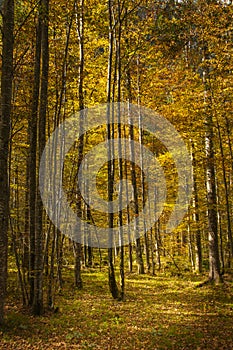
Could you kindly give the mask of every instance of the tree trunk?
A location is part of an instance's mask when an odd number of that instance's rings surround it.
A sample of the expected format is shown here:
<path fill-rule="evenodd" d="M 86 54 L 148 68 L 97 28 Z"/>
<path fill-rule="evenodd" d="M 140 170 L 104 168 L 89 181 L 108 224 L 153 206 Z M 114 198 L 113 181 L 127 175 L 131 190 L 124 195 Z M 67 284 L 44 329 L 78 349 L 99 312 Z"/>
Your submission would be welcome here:
<path fill-rule="evenodd" d="M 112 88 L 111 90 L 112 80 L 112 72 L 113 50 L 113 39 L 112 8 L 112 1 L 108 0 L 108 5 L 109 27 L 109 46 L 108 69 L 107 94 L 107 103 L 110 104 L 111 102 L 111 96 Z M 118 299 L 119 293 L 116 281 L 113 260 L 113 250 L 112 245 L 113 243 L 111 231 L 109 234 L 108 263 L 108 272 L 109 288 L 113 298 Z M 113 199 L 113 191 L 114 161 L 108 161 L 108 202 L 111 203 Z M 107 138 L 110 139 L 112 138 L 112 134 L 114 131 L 114 124 L 110 125 L 110 114 L 111 112 L 109 104 L 106 112 L 107 114 Z M 111 209 L 108 215 L 108 226 L 110 229 L 113 227 L 114 219 L 114 215 Z M 108 158 L 111 159 L 112 150 L 111 147 L 108 147 Z"/>
<path fill-rule="evenodd" d="M 142 127 L 141 115 L 139 113 L 139 135 L 140 153 L 140 157 L 141 177 L 142 197 L 143 204 L 144 206 L 146 200 L 145 193 L 145 185 L 143 169 L 144 169 L 143 156 L 143 145 L 142 147 L 143 142 Z M 150 271 L 151 266 L 150 259 L 149 246 L 149 242 L 146 224 L 144 220 L 143 226 L 144 232 L 145 252 L 146 259 L 147 273 L 151 272 Z M 137 98 L 138 107 L 140 110 L 141 98 L 141 88 L 140 65 L 140 61 L 138 55 L 137 58 L 137 86 L 138 100 Z"/>
<path fill-rule="evenodd" d="M 39 15 L 41 19 L 41 54 L 42 64 L 41 68 L 40 91 L 40 105 L 39 109 L 38 132 L 38 160 L 40 161 L 45 145 L 46 141 L 45 137 L 46 131 L 46 124 L 47 102 L 48 80 L 49 49 L 48 44 L 48 20 L 49 4 L 49 0 L 41 0 L 41 7 Z M 38 183 L 37 186 L 36 211 L 35 249 L 35 269 L 34 288 L 33 311 L 34 315 L 39 315 L 43 313 L 43 237 L 43 204 L 40 196 Z"/>
<path fill-rule="evenodd" d="M 7 278 L 8 231 L 9 203 L 8 163 L 8 150 L 10 134 L 10 122 L 11 108 L 12 92 L 13 70 L 13 41 L 14 19 L 14 0 L 5 0 L 3 8 L 3 25 L 2 32 L 3 36 L 2 51 L 2 66 L 1 89 L 1 100 L 0 123 L 0 194 L 1 192 L 0 201 L 0 324 L 3 323 L 4 315 L 4 306 L 6 294 Z"/>
<path fill-rule="evenodd" d="M 82 111 L 84 108 L 84 94 L 83 89 L 84 67 L 84 0 L 79 0 L 79 9 L 76 8 L 76 20 L 77 30 L 79 42 L 79 82 L 78 93 L 79 103 L 80 119 L 79 123 L 81 136 L 79 139 L 78 152 L 78 172 L 82 160 L 83 154 L 84 140 L 84 136 L 82 135 L 83 125 L 83 121 L 84 115 Z M 82 289 L 81 266 L 81 260 L 82 248 L 80 242 L 74 242 L 75 268 L 75 285 L 78 289 Z M 79 188 L 78 191 L 78 195 L 76 207 L 78 216 L 81 218 L 82 216 L 82 198 L 81 193 Z M 79 230 L 81 230 L 81 225 L 79 225 Z M 79 178 L 80 182 L 79 183 L 83 182 Z"/>
<path fill-rule="evenodd" d="M 138 191 L 136 177 L 135 155 L 135 152 L 133 143 L 130 143 L 130 153 L 132 161 L 131 164 L 131 179 L 133 188 L 134 204 L 134 215 L 137 216 L 139 215 L 139 206 Z M 144 274 L 144 264 L 142 254 L 141 240 L 139 236 L 139 229 L 137 221 L 136 221 L 135 225 L 136 237 L 136 256 L 138 268 L 138 273 L 140 274 Z M 127 78 L 128 100 L 130 104 L 132 100 L 131 89 L 131 84 L 130 73 L 128 69 Z M 134 128 L 132 124 L 130 122 L 130 109 L 129 111 L 129 136 L 130 140 L 134 140 Z"/>
<path fill-rule="evenodd" d="M 120 295 L 120 299 L 124 301 L 125 287 L 124 262 L 124 245 L 123 236 L 123 216 L 121 208 L 122 208 L 122 183 L 120 182 L 118 198 L 119 198 L 119 210 L 118 215 L 120 228 L 119 226 L 119 240 L 121 245 L 120 248 L 120 284 L 121 288 Z M 118 20 L 118 33 L 115 32 L 116 40 L 116 51 L 117 73 L 117 102 L 120 103 L 121 99 L 121 78 L 122 80 L 121 71 L 121 37 L 122 27 L 121 12 L 120 3 L 118 2 L 117 14 Z M 119 179 L 120 181 L 123 180 L 123 172 L 122 149 L 122 137 L 123 131 L 121 123 L 120 106 L 117 111 L 117 122 L 118 144 L 118 157 Z M 116 30 L 116 25 L 115 28 Z"/>
<path fill-rule="evenodd" d="M 205 64 L 203 75 L 204 94 L 205 112 L 205 140 L 206 162 L 206 179 L 207 197 L 208 219 L 208 228 L 209 250 L 209 280 L 218 283 L 222 281 L 222 278 L 220 272 L 220 264 L 218 242 L 218 229 L 217 206 L 216 184 L 215 167 L 214 145 L 213 142 L 214 136 L 213 123 L 213 119 L 212 114 L 213 110 L 212 106 L 213 102 L 211 96 L 211 91 L 209 73 L 208 51 L 206 45 L 203 48 L 203 61 Z"/>
<path fill-rule="evenodd" d="M 192 141 L 192 149 L 191 153 L 192 153 L 193 173 L 193 201 L 194 211 L 193 218 L 196 226 L 195 227 L 196 232 L 195 233 L 195 262 L 195 270 L 199 273 L 203 272 L 202 271 L 202 252 L 201 237 L 201 233 L 199 225 L 200 225 L 199 214 L 199 208 L 198 191 L 197 187 L 196 164 L 195 152 L 194 148 L 194 144 Z"/>
<path fill-rule="evenodd" d="M 209 280 L 217 283 L 221 282 L 220 265 L 218 246 L 218 231 L 217 208 L 216 185 L 215 174 L 214 159 L 213 136 L 213 123 L 211 114 L 208 114 L 206 118 L 206 134 L 205 138 L 206 160 L 206 176 L 207 194 L 208 216 L 208 226 L 209 248 Z"/>
<path fill-rule="evenodd" d="M 37 183 L 37 127 L 38 111 L 39 99 L 40 77 L 41 44 L 41 19 L 39 14 L 38 21 L 36 28 L 36 40 L 34 74 L 33 93 L 32 97 L 32 101 L 31 116 L 29 122 L 29 160 L 28 164 L 29 168 L 29 222 L 30 242 L 29 249 L 30 253 L 29 260 L 29 282 L 30 286 L 29 299 L 29 305 L 33 305 L 34 296 L 34 292 L 35 284 L 34 286 L 35 272 L 35 245 L 36 223 L 36 205 Z"/>
<path fill-rule="evenodd" d="M 229 197 L 230 199 L 229 187 L 227 181 L 227 177 L 225 161 L 225 157 L 222 138 L 221 131 L 218 119 L 217 120 L 217 127 L 218 131 L 219 143 L 221 155 L 221 159 L 223 175 L 223 180 L 225 195 L 226 206 L 227 224 L 228 241 L 229 255 L 228 261 L 227 263 L 229 269 L 231 266 L 233 254 L 233 241 L 232 237 L 231 218 L 230 202 Z"/>

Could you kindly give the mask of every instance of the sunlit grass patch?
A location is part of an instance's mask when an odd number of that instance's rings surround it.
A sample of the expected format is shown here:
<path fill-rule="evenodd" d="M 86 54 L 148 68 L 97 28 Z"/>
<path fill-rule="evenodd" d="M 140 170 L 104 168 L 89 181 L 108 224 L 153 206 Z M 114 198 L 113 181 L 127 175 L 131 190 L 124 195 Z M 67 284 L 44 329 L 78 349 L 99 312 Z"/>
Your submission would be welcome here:
<path fill-rule="evenodd" d="M 124 302 L 113 300 L 108 289 L 108 277 L 106 268 L 102 270 L 83 270 L 83 290 L 74 289 L 73 274 L 72 268 L 64 269 L 65 284 L 61 292 L 55 297 L 55 304 L 59 309 L 57 313 L 47 312 L 41 317 L 34 317 L 20 307 L 19 294 L 18 290 L 12 288 L 7 311 L 7 324 L 0 337 L 0 349 L 24 349 L 28 347 L 32 349 L 90 349 L 135 350 L 147 349 L 151 350 L 160 349 L 219 349 L 224 348 L 228 350 L 233 342 L 232 327 L 233 306 L 232 281 L 225 285 L 215 287 L 207 285 L 202 288 L 195 288 L 196 284 L 201 281 L 201 276 L 192 279 L 189 275 L 182 278 L 176 276 L 170 277 L 161 273 L 155 276 L 131 274 L 126 273 L 126 298 Z"/>

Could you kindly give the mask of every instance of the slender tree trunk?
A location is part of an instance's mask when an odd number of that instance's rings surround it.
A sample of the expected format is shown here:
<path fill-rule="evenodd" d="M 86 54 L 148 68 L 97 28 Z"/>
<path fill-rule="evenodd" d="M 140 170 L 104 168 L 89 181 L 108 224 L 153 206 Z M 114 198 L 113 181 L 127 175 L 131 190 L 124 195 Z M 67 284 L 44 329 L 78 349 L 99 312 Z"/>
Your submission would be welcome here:
<path fill-rule="evenodd" d="M 131 143 L 130 149 L 132 162 L 131 163 L 131 176 L 133 189 L 134 199 L 134 212 L 135 216 L 139 216 L 139 206 L 138 191 L 137 184 L 136 175 L 135 156 L 135 152 L 133 144 Z M 136 237 L 136 253 L 138 269 L 138 273 L 140 274 L 144 274 L 145 270 L 144 269 L 144 264 L 142 254 L 141 240 L 139 236 L 139 229 L 137 221 L 136 221 L 135 225 Z M 130 139 L 134 141 L 134 129 L 132 125 L 130 125 Z M 129 113 L 130 115 L 130 110 Z"/>
<path fill-rule="evenodd" d="M 232 147 L 231 132 L 230 123 L 228 118 L 226 117 L 228 116 L 224 116 L 225 118 L 225 122 L 227 134 L 227 142 L 229 149 L 229 151 L 231 159 L 231 167 L 233 173 L 233 151 Z"/>
<path fill-rule="evenodd" d="M 160 219 L 158 219 L 156 224 L 155 225 L 155 245 L 156 261 L 158 268 L 159 272 L 161 269 L 161 245 L 162 247 L 161 243 L 160 226 Z M 157 192 L 155 189 L 154 194 L 154 200 L 156 206 L 157 195 Z"/>
<path fill-rule="evenodd" d="M 29 122 L 29 160 L 28 164 L 29 168 L 29 219 L 30 241 L 29 252 L 30 250 L 29 263 L 29 282 L 30 286 L 29 299 L 29 305 L 33 305 L 34 296 L 34 292 L 35 284 L 34 286 L 35 272 L 35 249 L 36 215 L 36 204 L 37 182 L 37 127 L 38 111 L 39 99 L 40 77 L 41 44 L 41 18 L 39 14 L 37 21 L 36 32 L 36 40 L 34 73 L 33 93 L 32 100 L 32 105 L 31 114 Z"/>
<path fill-rule="evenodd" d="M 143 156 L 143 145 L 142 147 L 143 139 L 141 124 L 142 124 L 141 118 L 141 114 L 139 114 L 139 135 L 140 153 L 141 181 L 142 192 L 142 196 L 143 206 L 145 203 L 145 199 L 146 201 L 145 194 L 145 185 L 143 169 L 144 169 Z M 149 241 L 146 224 L 144 220 L 143 226 L 144 232 L 145 251 L 146 261 L 147 271 L 149 274 L 151 266 L 150 258 L 149 245 Z M 138 55 L 137 58 L 137 102 L 139 110 L 140 110 L 141 100 L 141 86 L 140 65 L 140 60 Z"/>
<path fill-rule="evenodd" d="M 111 96 L 112 88 L 111 90 L 112 80 L 112 74 L 113 52 L 113 35 L 112 12 L 112 1 L 108 0 L 108 5 L 109 27 L 109 46 L 108 69 L 107 92 L 107 101 L 108 105 L 107 110 L 107 138 L 110 139 L 112 138 L 112 134 L 114 131 L 114 125 L 110 123 L 110 115 L 111 111 L 110 106 L 111 100 Z M 108 272 L 109 288 L 113 298 L 118 299 L 119 293 L 116 281 L 113 260 L 113 250 L 112 245 L 113 243 L 111 231 L 109 234 L 108 263 Z M 108 165 L 108 202 L 111 203 L 113 199 L 113 172 L 114 162 L 109 160 Z M 114 219 L 114 214 L 110 211 L 108 214 L 108 227 L 111 228 L 113 227 Z M 111 159 L 112 150 L 111 147 L 108 147 L 108 158 Z"/>
<path fill-rule="evenodd" d="M 124 257 L 123 224 L 123 216 L 121 208 L 122 208 L 122 183 L 120 182 L 119 195 L 118 194 L 119 202 L 119 211 L 118 215 L 119 221 L 119 226 L 120 245 L 121 243 L 120 250 L 120 284 L 121 288 L 120 295 L 120 300 L 124 300 L 125 287 L 124 264 Z M 121 78 L 122 80 L 121 73 L 121 30 L 122 32 L 121 24 L 122 26 L 121 19 L 121 9 L 119 1 L 118 3 L 117 15 L 118 19 L 118 35 L 116 35 L 116 50 L 117 72 L 117 102 L 120 103 L 121 99 Z M 118 105 L 117 114 L 117 120 L 118 126 L 117 124 L 118 140 L 118 157 L 119 177 L 120 181 L 124 179 L 123 178 L 123 172 L 122 149 L 122 131 L 123 133 L 121 122 L 120 108 Z"/>
<path fill-rule="evenodd" d="M 211 114 L 208 113 L 206 120 L 206 134 L 205 138 L 206 158 L 206 175 L 207 193 L 208 215 L 208 224 L 209 246 L 209 280 L 217 283 L 221 282 L 220 265 L 218 246 L 218 230 L 217 209 L 216 188 L 215 175 L 214 158 L 213 135 L 213 123 Z"/>
<path fill-rule="evenodd" d="M 202 250 L 201 237 L 199 214 L 199 206 L 198 191 L 197 187 L 196 164 L 195 152 L 194 148 L 194 144 L 192 141 L 192 153 L 193 173 L 193 197 L 194 195 L 193 201 L 194 211 L 193 218 L 196 226 L 195 227 L 195 236 L 196 240 L 195 245 L 195 270 L 199 273 L 203 272 L 202 271 Z"/>
<path fill-rule="evenodd" d="M 209 280 L 218 283 L 222 281 L 222 278 L 220 272 L 220 261 L 219 257 L 218 236 L 217 202 L 216 185 L 215 164 L 214 145 L 213 141 L 214 139 L 213 112 L 213 102 L 211 94 L 211 90 L 209 72 L 209 64 L 208 60 L 207 47 L 203 47 L 203 61 L 205 65 L 203 75 L 204 94 L 205 112 L 205 140 L 206 162 L 206 179 L 207 197 L 208 219 L 208 228 L 209 250 Z"/>
<path fill-rule="evenodd" d="M 81 111 L 80 116 L 80 132 L 82 135 L 83 125 L 83 120 L 84 116 L 83 112 L 84 106 L 84 94 L 83 90 L 84 68 L 84 0 L 79 0 L 79 9 L 76 8 L 76 18 L 77 30 L 79 42 L 79 84 L 78 89 L 79 107 L 79 111 Z M 82 248 L 80 242 L 74 242 L 75 266 L 75 285 L 78 289 L 82 289 L 81 266 L 81 262 Z M 79 138 L 78 155 L 78 171 L 79 169 L 83 155 L 84 139 L 83 135 Z M 78 195 L 76 207 L 78 216 L 81 218 L 82 216 L 82 199 L 81 194 L 78 188 Z M 81 224 L 79 229 L 81 231 Z"/>
<path fill-rule="evenodd" d="M 128 59 L 126 73 L 126 83 L 127 97 L 130 104 L 132 102 L 131 89 L 131 79 L 129 63 L 129 56 Z M 128 269 L 131 274 L 133 270 L 133 246 L 131 242 L 130 242 L 128 246 L 128 252 L 129 256 L 128 259 Z M 128 178 L 131 177 L 131 173 L 129 176 L 128 171 L 128 166 L 126 162 L 125 165 L 125 169 L 127 185 L 127 199 L 129 198 L 128 191 Z M 130 221 L 130 214 L 128 209 L 127 211 L 127 222 L 129 225 Z M 126 38 L 126 46 L 129 52 L 129 45 L 128 38 Z M 128 227 L 128 237 L 130 241 L 130 234 L 131 236 L 130 230 Z M 126 17 L 126 30 L 128 27 L 127 14 Z M 127 135 L 126 134 L 126 129 L 124 129 L 125 131 L 125 136 L 124 134 L 125 140 L 129 136 Z M 126 151 L 127 144 L 126 140 L 124 146 Z"/>
<path fill-rule="evenodd" d="M 22 265 L 22 271 L 24 283 L 28 280 L 29 268 L 29 217 L 29 153 L 27 149 L 26 171 L 26 187 L 24 205 L 25 205 L 24 226 L 23 248 Z M 29 140 L 29 134 L 28 136 L 28 142 Z"/>
<path fill-rule="evenodd" d="M 47 285 L 46 283 L 47 293 L 47 305 L 48 307 L 52 307 L 53 303 L 53 296 L 52 292 L 54 273 L 54 259 L 55 253 L 54 255 L 55 247 L 55 236 L 54 238 L 55 227 L 54 227 L 51 222 L 46 233 L 45 245 L 45 249 L 43 267 L 45 271 L 45 275 L 47 279 Z M 52 241 L 51 239 L 51 229 L 53 229 Z M 49 246 L 51 240 L 51 251 L 49 251 Z"/>
<path fill-rule="evenodd" d="M 93 249 L 91 245 L 92 238 L 89 230 L 88 229 L 85 235 L 86 239 L 85 254 L 85 263 L 87 267 L 92 267 L 93 263 Z M 91 223 L 92 219 L 90 206 L 88 205 L 86 205 L 85 212 L 85 220 L 89 223 Z M 87 179 L 85 179 L 85 195 L 88 200 L 86 201 L 89 202 L 90 191 L 89 188 L 89 180 Z M 89 166 L 88 162 L 85 162 L 85 168 L 87 172 L 88 170 L 88 166 Z M 85 141 L 87 144 L 88 142 L 88 137 L 86 134 Z"/>
<path fill-rule="evenodd" d="M 231 265 L 233 254 L 233 243 L 232 234 L 231 221 L 230 202 L 229 197 L 230 199 L 229 187 L 227 182 L 227 178 L 225 162 L 225 157 L 224 153 L 222 137 L 219 123 L 217 118 L 217 127 L 218 131 L 219 143 L 221 155 L 221 159 L 223 175 L 223 180 L 225 195 L 226 208 L 227 222 L 228 243 L 229 252 L 229 256 L 227 264 L 230 269 Z"/>
<path fill-rule="evenodd" d="M 217 213 L 218 221 L 219 233 L 220 245 L 219 243 L 220 254 L 221 272 L 222 276 L 224 274 L 225 270 L 225 261 L 224 256 L 223 239 L 223 235 L 222 222 L 222 218 L 220 210 L 219 209 Z M 218 184 L 218 180 L 216 178 L 216 184 L 217 202 L 217 206 L 219 206 L 220 201 L 219 197 L 218 188 L 219 188 Z"/>
<path fill-rule="evenodd" d="M 23 279 L 20 261 L 19 248 L 17 242 L 20 241 L 19 244 L 23 244 L 23 240 L 19 239 L 22 235 L 20 234 L 19 223 L 20 221 L 18 208 L 20 207 L 19 194 L 19 186 L 18 165 L 18 161 L 17 156 L 14 160 L 16 165 L 15 173 L 13 179 L 14 188 L 10 194 L 10 198 L 12 195 L 12 209 L 16 211 L 16 218 L 14 219 L 9 215 L 9 223 L 11 235 L 11 242 L 15 257 L 15 259 L 18 275 L 18 279 L 21 291 L 22 297 L 22 302 L 25 307 L 27 299 L 26 286 Z M 8 153 L 9 161 L 9 165 L 8 169 L 9 177 L 8 175 L 9 181 L 9 185 L 11 180 L 12 174 L 11 176 L 12 156 L 12 140 L 9 146 L 9 155 Z M 15 230 L 13 224 L 15 220 Z M 9 210 L 11 211 L 11 205 Z"/>
<path fill-rule="evenodd" d="M 9 206 L 9 193 L 8 170 L 8 150 L 10 134 L 10 123 L 12 92 L 13 70 L 13 41 L 14 19 L 14 0 L 5 0 L 3 7 L 3 25 L 2 32 L 3 36 L 2 51 L 2 65 L 1 88 L 1 100 L 0 123 L 0 194 L 1 192 L 0 201 L 0 277 L 0 324 L 2 324 L 4 319 L 4 305 L 6 296 L 7 278 L 7 265 L 8 243 L 8 228 Z"/>
<path fill-rule="evenodd" d="M 46 115 L 47 111 L 48 79 L 49 52 L 48 35 L 48 20 L 49 4 L 49 0 L 41 0 L 40 19 L 41 17 L 41 58 L 42 64 L 41 68 L 40 91 L 40 104 L 39 108 L 38 131 L 38 161 L 40 161 L 45 145 L 46 141 L 45 137 L 46 133 Z M 35 269 L 34 288 L 33 311 L 34 315 L 39 315 L 43 313 L 43 242 L 44 238 L 43 233 L 43 204 L 40 196 L 38 183 L 37 185 L 36 208 L 36 219 L 35 242 Z"/>
<path fill-rule="evenodd" d="M 73 245 L 74 249 L 75 265 L 75 287 L 79 288 L 77 289 L 82 289 L 83 285 L 82 286 L 81 269 L 81 262 L 82 248 L 80 243 L 74 242 Z"/>
<path fill-rule="evenodd" d="M 61 290 L 63 286 L 62 268 L 63 264 L 63 242 L 64 238 L 63 237 L 58 229 L 55 229 L 55 243 L 56 251 L 57 269 L 57 278 L 58 286 L 59 290 Z"/>
<path fill-rule="evenodd" d="M 135 160 L 135 152 L 134 147 L 132 142 L 130 145 L 131 160 L 132 158 L 131 167 L 131 179 L 133 188 L 134 200 L 134 213 L 137 217 L 139 214 L 139 208 L 138 191 L 136 177 L 136 168 L 134 160 Z M 142 254 L 141 240 L 139 236 L 139 228 L 137 222 L 135 224 L 136 238 L 136 250 L 136 254 L 138 269 L 138 273 L 140 274 L 144 274 L 144 264 Z M 131 80 L 129 68 L 128 66 L 127 75 L 127 82 L 128 98 L 128 102 L 131 103 L 132 101 L 131 84 Z M 130 140 L 134 140 L 134 128 L 130 122 L 130 119 L 129 121 L 129 126 L 130 124 L 129 131 L 129 136 Z M 129 111 L 129 120 L 130 118 L 130 109 Z"/>
<path fill-rule="evenodd" d="M 188 219 L 187 227 L 188 235 L 188 242 L 189 256 L 191 264 L 192 270 L 194 271 L 196 267 L 195 262 L 193 248 L 193 239 L 190 226 L 190 219 Z"/>
<path fill-rule="evenodd" d="M 131 239 L 130 235 L 131 235 L 129 224 L 128 226 L 128 238 L 129 242 L 128 247 L 128 271 L 131 273 L 133 270 L 133 248 L 132 244 L 130 240 Z M 124 166 L 124 170 L 126 182 L 126 193 L 127 203 L 129 203 L 129 198 L 128 183 L 129 175 L 128 168 L 128 164 L 125 160 Z M 124 141 L 125 139 L 124 146 L 124 150 L 126 154 L 127 142 L 127 137 L 126 128 L 124 124 Z M 130 222 L 130 214 L 128 209 L 127 211 L 127 224 L 131 223 Z"/>

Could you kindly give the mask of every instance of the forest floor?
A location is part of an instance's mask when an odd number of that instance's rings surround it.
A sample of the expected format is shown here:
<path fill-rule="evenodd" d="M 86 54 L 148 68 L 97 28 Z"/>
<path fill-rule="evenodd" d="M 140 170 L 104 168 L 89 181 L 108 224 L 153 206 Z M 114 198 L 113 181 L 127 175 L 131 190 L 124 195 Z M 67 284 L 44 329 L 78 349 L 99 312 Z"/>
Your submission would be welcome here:
<path fill-rule="evenodd" d="M 34 350 L 65 349 L 121 350 L 192 349 L 224 349 L 228 350 L 233 349 L 233 284 L 230 279 L 221 286 L 214 286 L 206 285 L 200 288 L 195 288 L 205 277 L 186 275 L 182 277 L 172 277 L 161 273 L 154 277 L 146 275 L 140 276 L 134 274 L 126 275 L 126 299 L 123 303 L 112 299 L 108 291 L 107 270 L 99 271 L 95 270 L 83 272 L 83 281 L 84 289 L 80 291 L 73 288 L 71 270 L 66 269 L 64 273 L 65 286 L 63 290 L 56 298 L 56 304 L 59 308 L 58 312 L 46 312 L 42 317 L 33 317 L 20 306 L 19 297 L 13 287 L 8 300 L 6 318 L 6 326 L 0 332 L 0 349 Z"/>

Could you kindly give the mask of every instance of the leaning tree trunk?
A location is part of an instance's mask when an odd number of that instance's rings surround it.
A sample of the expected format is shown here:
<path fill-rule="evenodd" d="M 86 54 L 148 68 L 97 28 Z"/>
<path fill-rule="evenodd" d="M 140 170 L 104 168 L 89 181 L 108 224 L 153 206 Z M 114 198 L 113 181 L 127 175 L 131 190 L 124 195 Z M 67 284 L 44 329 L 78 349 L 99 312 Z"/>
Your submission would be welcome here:
<path fill-rule="evenodd" d="M 3 10 L 3 24 L 2 33 L 3 37 L 2 50 L 2 66 L 1 89 L 1 101 L 0 124 L 0 204 L 0 324 L 3 323 L 4 313 L 4 304 L 6 295 L 7 275 L 7 261 L 8 233 L 9 200 L 8 166 L 8 150 L 10 134 L 10 121 L 11 107 L 12 91 L 13 69 L 13 41 L 14 19 L 14 0 L 5 0 Z"/>

